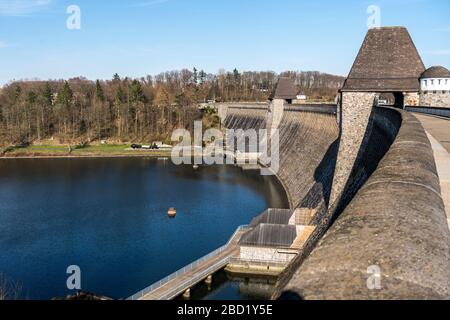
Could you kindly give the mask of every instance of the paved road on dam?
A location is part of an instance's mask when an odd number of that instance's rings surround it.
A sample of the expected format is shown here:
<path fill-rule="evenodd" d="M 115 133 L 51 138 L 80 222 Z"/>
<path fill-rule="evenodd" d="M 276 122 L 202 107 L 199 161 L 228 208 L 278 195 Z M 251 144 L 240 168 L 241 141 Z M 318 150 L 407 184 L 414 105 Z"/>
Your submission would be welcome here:
<path fill-rule="evenodd" d="M 430 116 L 415 114 L 427 132 L 432 146 L 435 158 L 441 186 L 441 191 L 445 206 L 447 215 L 447 219 L 450 229 L 450 120 L 448 120 L 441 118 Z"/>
<path fill-rule="evenodd" d="M 449 154 L 450 152 L 450 120 L 445 120 L 447 119 L 431 116 L 425 115 L 414 113 L 414 114 L 422 124 L 425 130 L 430 134 L 446 149 Z"/>

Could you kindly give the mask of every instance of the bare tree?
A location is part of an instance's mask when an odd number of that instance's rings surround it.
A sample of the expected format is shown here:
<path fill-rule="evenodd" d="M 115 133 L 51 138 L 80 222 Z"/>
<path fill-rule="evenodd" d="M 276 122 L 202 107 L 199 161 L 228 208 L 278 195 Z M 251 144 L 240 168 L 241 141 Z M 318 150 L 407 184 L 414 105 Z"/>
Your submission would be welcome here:
<path fill-rule="evenodd" d="M 299 91 L 314 99 L 333 100 L 338 90 L 343 85 L 343 77 L 312 71 L 307 72 L 289 71 L 279 75 L 271 71 L 255 72 L 234 70 L 230 72 L 221 69 L 217 74 L 209 74 L 200 69 L 195 68 L 191 70 L 170 71 L 137 79 L 122 78 L 116 73 L 110 81 L 90 81 L 82 77 L 62 81 L 20 81 L 11 83 L 0 90 L 0 145 L 25 144 L 54 137 L 63 143 L 74 144 L 86 143 L 106 139 L 128 142 L 146 139 L 165 139 L 176 126 L 185 127 L 199 116 L 198 103 L 213 100 L 225 102 L 230 101 L 266 101 L 277 82 L 279 76 L 288 76 L 294 79 Z"/>

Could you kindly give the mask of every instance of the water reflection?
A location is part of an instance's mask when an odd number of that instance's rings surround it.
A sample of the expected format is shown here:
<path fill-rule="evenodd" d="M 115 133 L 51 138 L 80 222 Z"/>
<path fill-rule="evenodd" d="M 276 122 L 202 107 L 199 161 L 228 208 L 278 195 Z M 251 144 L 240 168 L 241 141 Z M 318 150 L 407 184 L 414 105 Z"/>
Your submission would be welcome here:
<path fill-rule="evenodd" d="M 202 282 L 191 289 L 191 299 L 194 300 L 269 300 L 274 292 L 276 286 L 277 278 L 264 276 L 256 277 L 248 277 L 231 274 L 223 270 L 222 270 L 213 275 L 213 280 L 211 285 Z M 179 296 L 177 300 L 183 300 L 183 297 Z"/>

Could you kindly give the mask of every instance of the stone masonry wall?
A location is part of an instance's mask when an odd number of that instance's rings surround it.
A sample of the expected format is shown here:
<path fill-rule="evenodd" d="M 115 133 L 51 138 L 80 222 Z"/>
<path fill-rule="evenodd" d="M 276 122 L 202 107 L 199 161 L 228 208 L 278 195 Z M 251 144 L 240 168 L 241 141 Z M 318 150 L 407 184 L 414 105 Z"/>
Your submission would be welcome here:
<path fill-rule="evenodd" d="M 420 101 L 418 93 L 406 93 L 404 99 L 404 104 L 407 106 L 418 106 Z"/>
<path fill-rule="evenodd" d="M 436 93 L 428 92 L 427 94 L 421 93 L 420 96 L 420 106 L 431 107 L 437 107 L 450 108 L 450 92 L 443 94 L 442 92 L 440 93 Z"/>
<path fill-rule="evenodd" d="M 277 248 L 250 247 L 244 246 L 240 246 L 240 258 L 244 260 L 257 261 L 263 261 L 286 262 L 290 262 L 294 257 L 295 259 L 295 254 L 280 253 Z"/>
<path fill-rule="evenodd" d="M 330 200 L 331 205 L 335 204 L 340 198 L 348 180 L 366 135 L 376 95 L 376 93 L 354 92 L 343 92 L 341 104 L 342 102 L 340 122 L 341 131 L 338 155 Z"/>
<path fill-rule="evenodd" d="M 270 104 L 269 108 L 268 123 L 268 130 L 274 130 L 279 129 L 279 127 L 283 118 L 284 109 L 285 101 L 281 99 L 274 99 Z"/>

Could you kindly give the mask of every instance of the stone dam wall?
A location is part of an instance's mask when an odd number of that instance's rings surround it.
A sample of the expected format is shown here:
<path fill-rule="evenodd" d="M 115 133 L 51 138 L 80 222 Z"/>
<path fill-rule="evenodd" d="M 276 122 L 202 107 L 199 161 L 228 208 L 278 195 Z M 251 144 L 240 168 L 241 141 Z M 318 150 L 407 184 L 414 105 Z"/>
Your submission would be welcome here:
<path fill-rule="evenodd" d="M 374 124 L 367 143 L 361 151 L 344 195 L 343 211 L 306 259 L 297 259 L 282 277 L 276 297 L 282 293 L 282 298 L 323 299 L 448 299 L 450 295 L 450 237 L 433 154 L 430 143 L 423 128 L 415 117 L 406 112 L 385 108 L 376 108 L 373 117 Z M 391 140 L 393 144 L 383 157 L 384 145 Z"/>
<path fill-rule="evenodd" d="M 441 107 L 446 108 L 450 107 L 450 95 L 448 92 L 444 93 L 440 92 L 433 93 L 435 92 L 420 93 L 419 105 L 421 106 L 434 107 Z"/>
<path fill-rule="evenodd" d="M 335 143 L 338 136 L 338 128 L 335 115 L 331 113 L 319 113 L 289 109 L 284 111 L 282 120 L 279 127 L 280 147 L 280 168 L 277 175 L 287 194 L 291 208 L 306 206 L 316 207 L 324 204 L 328 201 L 333 174 L 334 163 L 337 151 Z M 268 105 L 244 105 L 242 106 L 228 106 L 223 122 L 224 126 L 229 129 L 265 129 L 268 121 Z"/>
<path fill-rule="evenodd" d="M 280 170 L 277 175 L 286 190 L 292 208 L 303 207 L 318 208 L 318 213 L 313 222 L 318 227 L 303 250 L 281 277 L 275 297 L 314 299 L 402 299 L 448 298 L 450 277 L 450 237 L 431 146 L 425 132 L 418 121 L 409 113 L 389 108 L 374 108 L 370 118 L 370 125 L 366 133 L 340 202 L 329 208 L 329 202 L 338 149 L 338 127 L 335 114 L 328 112 L 316 112 L 286 108 L 280 127 Z M 267 105 L 240 105 L 220 107 L 224 126 L 235 129 L 264 128 L 268 124 Z M 373 278 L 371 272 L 380 269 L 380 288 L 369 289 L 368 284 Z"/>

